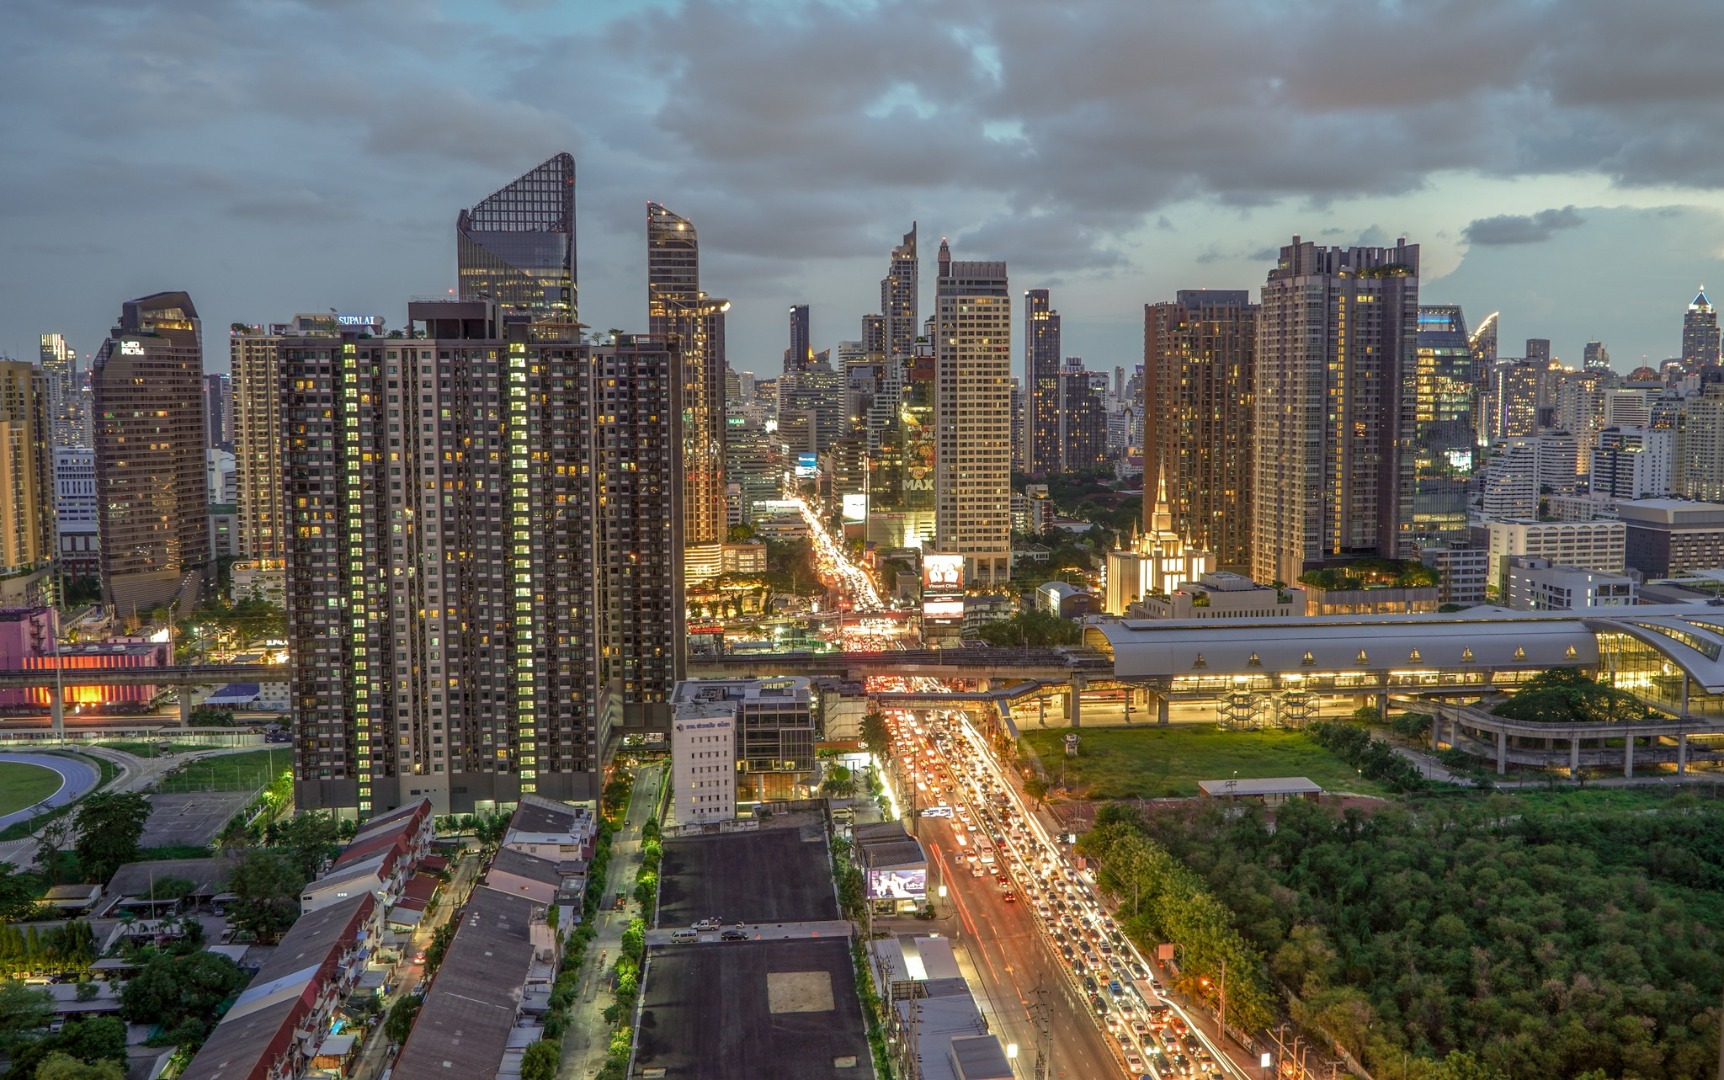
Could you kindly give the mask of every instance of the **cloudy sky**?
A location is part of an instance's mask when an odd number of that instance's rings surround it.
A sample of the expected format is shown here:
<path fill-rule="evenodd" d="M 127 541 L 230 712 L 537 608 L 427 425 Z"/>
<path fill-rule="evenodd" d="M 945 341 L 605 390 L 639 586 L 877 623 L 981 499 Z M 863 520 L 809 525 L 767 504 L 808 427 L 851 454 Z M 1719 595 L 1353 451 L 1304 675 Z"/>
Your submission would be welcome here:
<path fill-rule="evenodd" d="M 706 290 L 733 299 L 729 359 L 738 370 L 778 370 L 789 303 L 811 302 L 817 348 L 858 336 L 859 316 L 875 309 L 887 252 L 914 218 L 924 236 L 924 311 L 939 236 L 951 237 L 956 258 L 1008 259 L 1014 288 L 1049 287 L 1064 318 L 1066 351 L 1100 370 L 1141 360 L 1141 305 L 1187 287 L 1256 288 L 1292 233 L 1338 245 L 1406 237 L 1423 247 L 1425 301 L 1462 303 L 1471 322 L 1500 309 L 1505 356 L 1536 335 L 1576 363 L 1586 340 L 1605 340 L 1620 371 L 1677 351 L 1682 310 L 1702 281 L 1724 290 L 1724 68 L 1715 49 L 1716 0 L 1300 0 L 890 0 L 804 4 L 786 0 L 3 0 L 0 12 L 0 353 L 33 358 L 37 333 L 59 329 L 92 353 L 126 298 L 164 289 L 189 289 L 209 330 L 333 308 L 403 320 L 406 298 L 452 287 L 455 212 L 562 148 L 578 158 L 581 318 L 596 327 L 644 325 L 644 201 L 659 200 L 698 224 Z M 205 364 L 227 368 L 219 331 Z"/>

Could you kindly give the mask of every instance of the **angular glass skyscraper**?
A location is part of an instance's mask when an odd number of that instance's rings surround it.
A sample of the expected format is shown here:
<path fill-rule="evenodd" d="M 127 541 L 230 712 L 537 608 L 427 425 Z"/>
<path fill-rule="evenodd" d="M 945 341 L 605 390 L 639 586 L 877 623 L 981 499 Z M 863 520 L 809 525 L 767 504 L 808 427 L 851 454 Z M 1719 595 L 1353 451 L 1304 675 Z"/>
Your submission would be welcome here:
<path fill-rule="evenodd" d="M 1419 307 L 1416 338 L 1412 440 L 1414 482 L 1412 526 L 1415 542 L 1467 540 L 1467 514 L 1468 489 L 1474 470 L 1472 351 L 1470 337 L 1460 307 L 1453 305 L 1431 305 Z"/>
<path fill-rule="evenodd" d="M 458 287 L 460 300 L 487 298 L 496 300 L 504 314 L 575 319 L 578 309 L 575 270 L 575 162 L 566 151 L 551 158 L 457 216 Z"/>

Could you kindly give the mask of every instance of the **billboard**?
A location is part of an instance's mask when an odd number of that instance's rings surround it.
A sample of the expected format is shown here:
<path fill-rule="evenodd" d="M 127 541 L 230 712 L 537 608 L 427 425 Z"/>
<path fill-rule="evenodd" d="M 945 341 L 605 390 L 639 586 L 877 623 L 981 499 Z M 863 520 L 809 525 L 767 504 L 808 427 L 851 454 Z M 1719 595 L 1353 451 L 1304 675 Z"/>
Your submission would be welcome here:
<path fill-rule="evenodd" d="M 954 554 L 924 553 L 922 560 L 922 588 L 924 595 L 949 596 L 962 595 L 963 589 L 964 556 Z"/>
<path fill-rule="evenodd" d="M 964 600 L 961 598 L 931 599 L 923 601 L 922 617 L 925 624 L 958 624 L 963 621 L 965 608 Z"/>
<path fill-rule="evenodd" d="M 927 894 L 927 868 L 910 869 L 868 870 L 866 874 L 867 898 L 877 900 L 924 900 Z"/>
<path fill-rule="evenodd" d="M 868 498 L 865 493 L 851 493 L 842 496 L 842 520 L 847 523 L 859 523 L 865 521 L 867 516 L 867 504 Z"/>
<path fill-rule="evenodd" d="M 794 475 L 800 479 L 812 478 L 818 474 L 818 462 L 817 455 L 813 453 L 799 453 L 794 468 Z"/>

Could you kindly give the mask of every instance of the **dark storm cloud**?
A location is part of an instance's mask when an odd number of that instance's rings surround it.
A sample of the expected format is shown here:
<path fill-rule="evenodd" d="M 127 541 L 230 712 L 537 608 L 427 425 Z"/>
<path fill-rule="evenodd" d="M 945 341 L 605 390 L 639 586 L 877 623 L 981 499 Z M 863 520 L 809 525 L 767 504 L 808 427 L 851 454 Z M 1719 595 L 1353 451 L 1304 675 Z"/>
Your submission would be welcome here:
<path fill-rule="evenodd" d="M 1472 221 L 1464 230 L 1463 235 L 1469 243 L 1477 245 L 1508 245 L 1538 243 L 1549 239 L 1560 231 L 1579 227 L 1585 220 L 1571 204 L 1559 209 L 1548 209 L 1529 215 L 1501 215 Z"/>

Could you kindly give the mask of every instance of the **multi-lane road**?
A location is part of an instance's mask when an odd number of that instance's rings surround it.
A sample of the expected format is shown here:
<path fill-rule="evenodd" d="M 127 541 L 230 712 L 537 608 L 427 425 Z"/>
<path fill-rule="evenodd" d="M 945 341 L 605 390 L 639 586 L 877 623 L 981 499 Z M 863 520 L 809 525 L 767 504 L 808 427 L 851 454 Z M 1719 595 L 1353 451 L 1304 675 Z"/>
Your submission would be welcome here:
<path fill-rule="evenodd" d="M 1046 1009 L 1050 1022 L 1050 1077 L 1240 1075 L 1178 1006 L 1161 998 L 1153 980 L 1158 971 L 1136 952 L 1094 894 L 1091 882 L 1074 870 L 1027 809 L 961 710 L 951 710 L 922 726 L 909 713 L 892 714 L 899 783 L 914 790 L 911 805 L 942 816 L 916 818 L 934 871 L 931 886 L 945 885 L 971 955 L 978 958 L 975 975 L 1005 1039 L 1016 1043 L 1032 1065 L 1039 1047 L 1036 1008 Z"/>

